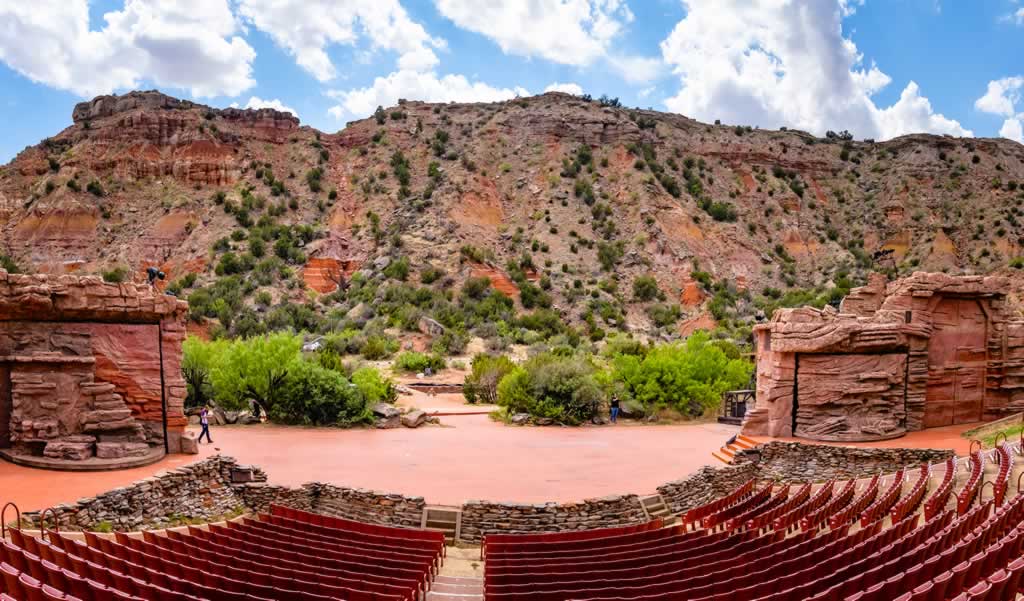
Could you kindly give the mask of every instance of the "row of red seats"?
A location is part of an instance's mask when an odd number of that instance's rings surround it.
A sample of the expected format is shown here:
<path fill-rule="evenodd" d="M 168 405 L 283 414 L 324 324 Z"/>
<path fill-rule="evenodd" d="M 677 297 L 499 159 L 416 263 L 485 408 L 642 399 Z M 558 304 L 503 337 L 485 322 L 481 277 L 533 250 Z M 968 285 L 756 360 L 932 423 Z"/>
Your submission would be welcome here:
<path fill-rule="evenodd" d="M 269 512 L 273 515 L 283 517 L 308 524 L 325 527 L 337 530 L 409 540 L 422 540 L 431 541 L 442 554 L 445 549 L 444 533 L 435 531 L 414 529 L 361 522 L 338 517 L 309 512 L 279 505 L 271 504 Z"/>
<path fill-rule="evenodd" d="M 438 547 L 438 540 L 426 540 L 415 538 L 405 538 L 380 534 L 356 532 L 307 523 L 281 516 L 261 513 L 257 515 L 257 520 L 262 523 L 281 528 L 286 528 L 295 532 L 323 540 L 327 540 L 364 549 L 377 549 L 405 553 L 437 555 L 443 556 L 444 546 Z"/>
<path fill-rule="evenodd" d="M 850 479 L 839 492 L 834 495 L 830 501 L 821 508 L 805 517 L 800 520 L 800 528 L 804 531 L 817 531 L 826 523 L 829 518 L 845 508 L 850 504 L 854 497 L 856 486 L 856 479 Z"/>
<path fill-rule="evenodd" d="M 739 527 L 759 533 L 771 528 L 776 519 L 802 506 L 810 500 L 810 492 L 812 487 L 810 483 L 806 483 L 798 489 L 792 497 L 788 497 L 785 502 L 769 510 L 760 513 L 752 517 Z"/>
<path fill-rule="evenodd" d="M 741 528 L 751 519 L 763 513 L 771 510 L 784 504 L 789 498 L 791 486 L 787 484 L 783 484 L 767 501 L 759 505 L 752 507 L 730 519 L 724 525 L 724 529 L 728 531 L 733 531 Z"/>
<path fill-rule="evenodd" d="M 1013 466 L 1013 454 L 1009 443 L 1005 442 L 997 449 L 997 456 L 999 463 L 999 472 L 994 482 L 994 489 L 993 494 L 996 505 L 1001 505 L 1005 499 L 1006 493 L 1009 487 L 1009 481 Z"/>
<path fill-rule="evenodd" d="M 610 553 L 628 550 L 637 546 L 649 546 L 665 539 L 679 537 L 682 541 L 701 537 L 704 533 L 688 532 L 681 526 L 664 528 L 661 518 L 654 521 L 640 524 L 640 528 L 628 533 L 622 533 L 620 528 L 595 530 L 601 532 L 608 530 L 613 531 L 608 536 L 579 539 L 540 541 L 534 539 L 520 544 L 505 542 L 493 542 L 488 545 L 487 560 L 497 562 L 523 560 L 536 562 L 544 558 L 552 558 L 569 557 L 582 554 L 586 555 L 602 549 Z"/>
<path fill-rule="evenodd" d="M 955 456 L 946 460 L 945 465 L 945 472 L 942 480 L 940 484 L 924 504 L 924 515 L 926 519 L 930 519 L 944 510 L 952 493 L 958 461 Z"/>
<path fill-rule="evenodd" d="M 985 461 L 985 453 L 976 450 L 971 456 L 971 471 L 968 479 L 965 485 L 957 495 L 957 512 L 961 515 L 966 512 L 971 505 L 978 494 L 983 480 Z"/>
<path fill-rule="evenodd" d="M 896 472 L 888 489 L 883 493 L 870 505 L 861 513 L 860 520 L 862 527 L 867 525 L 879 519 L 883 519 L 899 500 L 901 496 L 906 474 L 905 470 L 901 469 Z"/>
<path fill-rule="evenodd" d="M 548 552 L 579 548 L 587 548 L 592 540 L 621 537 L 620 540 L 640 534 L 663 529 L 664 523 L 660 517 L 650 521 L 635 525 L 587 530 L 560 532 L 525 534 L 485 534 L 481 546 L 481 557 L 489 559 L 495 553 L 500 554 L 509 550 L 511 545 L 521 552 Z"/>
<path fill-rule="evenodd" d="M 926 463 L 921 466 L 918 478 L 912 490 L 897 503 L 893 507 L 890 512 L 890 518 L 892 523 L 899 522 L 912 513 L 917 511 L 923 501 L 931 475 L 931 465 Z"/>
<path fill-rule="evenodd" d="M 873 503 L 879 493 L 880 475 L 876 475 L 872 479 L 861 493 L 848 505 L 837 512 L 827 520 L 830 529 L 835 529 L 847 526 L 856 520 L 865 509 Z"/>
<path fill-rule="evenodd" d="M 728 521 L 736 516 L 744 513 L 768 501 L 771 497 L 773 486 L 772 482 L 767 482 L 761 488 L 746 496 L 742 500 L 724 507 L 715 512 L 705 516 L 701 521 L 701 528 L 712 530 L 722 529 Z"/>
<path fill-rule="evenodd" d="M 789 512 L 776 518 L 772 524 L 772 529 L 778 531 L 784 531 L 788 533 L 796 529 L 800 526 L 801 521 L 824 506 L 832 499 L 836 481 L 832 479 L 823 485 L 807 502 L 795 508 Z"/>
<path fill-rule="evenodd" d="M 692 508 L 685 512 L 682 517 L 682 525 L 687 528 L 691 528 L 696 529 L 705 518 L 743 500 L 748 497 L 754 492 L 755 480 L 750 479 L 727 495 L 700 506 Z"/>

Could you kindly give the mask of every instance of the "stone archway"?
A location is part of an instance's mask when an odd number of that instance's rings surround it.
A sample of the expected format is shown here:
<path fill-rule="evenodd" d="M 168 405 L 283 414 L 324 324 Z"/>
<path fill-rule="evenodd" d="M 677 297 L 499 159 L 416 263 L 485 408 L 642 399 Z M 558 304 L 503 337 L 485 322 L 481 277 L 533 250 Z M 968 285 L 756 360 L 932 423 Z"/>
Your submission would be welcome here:
<path fill-rule="evenodd" d="M 944 297 L 936 304 L 933 313 L 933 331 L 928 343 L 928 378 L 923 425 L 928 428 L 981 421 L 983 414 L 987 356 L 987 316 L 978 300 L 952 297 Z"/>

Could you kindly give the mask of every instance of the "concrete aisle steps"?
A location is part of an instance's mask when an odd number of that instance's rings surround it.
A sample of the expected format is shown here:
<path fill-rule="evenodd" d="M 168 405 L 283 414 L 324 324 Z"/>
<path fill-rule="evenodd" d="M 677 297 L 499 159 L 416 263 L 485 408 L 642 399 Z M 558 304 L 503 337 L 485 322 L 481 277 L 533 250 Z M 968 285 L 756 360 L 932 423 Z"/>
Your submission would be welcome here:
<path fill-rule="evenodd" d="M 435 579 L 425 601 L 483 601 L 483 579 L 474 577 L 463 577 L 439 575 Z"/>
<path fill-rule="evenodd" d="M 752 448 L 758 444 L 758 441 L 746 436 L 739 434 L 733 442 L 726 445 L 716 452 L 712 452 L 712 456 L 726 464 L 731 464 L 736 453 L 741 450 Z"/>

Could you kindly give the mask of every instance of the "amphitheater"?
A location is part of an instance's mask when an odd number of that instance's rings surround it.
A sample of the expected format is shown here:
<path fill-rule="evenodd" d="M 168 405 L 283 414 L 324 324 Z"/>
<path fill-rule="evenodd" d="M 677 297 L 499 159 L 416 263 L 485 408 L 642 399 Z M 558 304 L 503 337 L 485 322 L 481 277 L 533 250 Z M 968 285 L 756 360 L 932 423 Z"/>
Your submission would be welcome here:
<path fill-rule="evenodd" d="M 1020 422 L 1016 368 L 1020 324 L 1003 316 L 1000 281 L 915 275 L 911 280 L 859 289 L 842 308 L 783 310 L 758 331 L 758 394 L 718 465 L 701 467 L 685 478 L 662 483 L 650 495 L 629 492 L 581 500 L 541 503 L 467 501 L 453 505 L 431 505 L 421 496 L 346 486 L 345 481 L 283 484 L 259 467 L 217 453 L 80 500 L 22 513 L 13 503 L 3 506 L 0 552 L 1 601 L 138 599 L 236 601 L 283 600 L 451 601 L 676 600 L 1014 600 L 1024 588 L 1024 495 L 1020 494 L 1024 440 L 998 435 L 987 445 L 974 439 L 965 451 L 900 446 L 925 428 L 1002 420 L 1004 427 Z M 174 390 L 167 433 L 119 417 L 109 432 L 139 437 L 141 453 L 188 451 L 194 434 L 180 422 L 180 391 Z M 73 441 L 42 437 L 52 428 L 19 429 L 26 452 L 71 442 L 95 453 L 101 434 L 75 432 Z M 20 357 L 9 369 L 31 366 L 33 391 L 47 386 L 47 364 L 65 360 L 51 349 Z M 176 306 L 151 313 L 153 332 L 175 332 Z M 98 401 L 92 368 L 82 367 L 87 401 L 139 405 L 127 397 Z M 49 456 L 49 465 L 15 468 L 40 473 L 54 461 L 98 461 L 88 452 L 81 457 Z M 55 317 L 66 317 L 71 307 L 49 293 Z M 40 419 L 46 406 L 17 406 Z M 166 428 L 168 411 L 146 413 Z M 836 383 L 825 385 L 832 368 Z"/>

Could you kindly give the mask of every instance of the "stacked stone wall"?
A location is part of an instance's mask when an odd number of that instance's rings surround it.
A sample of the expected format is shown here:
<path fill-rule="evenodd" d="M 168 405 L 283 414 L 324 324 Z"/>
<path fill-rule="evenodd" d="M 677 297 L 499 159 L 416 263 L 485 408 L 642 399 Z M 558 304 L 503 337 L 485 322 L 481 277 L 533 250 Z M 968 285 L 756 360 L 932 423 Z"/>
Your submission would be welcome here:
<path fill-rule="evenodd" d="M 760 477 L 754 462 L 748 462 L 740 465 L 733 465 L 720 468 L 704 467 L 689 477 L 661 485 L 657 489 L 672 513 L 679 514 L 727 494 L 752 478 Z"/>
<path fill-rule="evenodd" d="M 795 442 L 772 442 L 739 452 L 734 460 L 738 466 L 748 465 L 755 471 L 757 479 L 784 482 L 826 481 L 830 479 L 861 478 L 895 472 L 902 468 L 918 466 L 924 463 L 940 463 L 953 455 L 952 450 L 892 448 L 864 448 L 806 444 Z"/>
<path fill-rule="evenodd" d="M 127 486 L 114 489 L 91 498 L 85 498 L 71 504 L 58 505 L 46 512 L 47 525 L 53 527 L 53 513 L 61 530 L 101 529 L 109 526 L 115 530 L 132 530 L 167 527 L 189 521 L 206 521 L 245 510 L 245 501 L 238 488 L 231 483 L 231 472 L 240 467 L 235 459 L 229 457 L 215 456 L 198 462 L 160 473 Z M 38 525 L 39 512 L 30 512 L 22 516 L 32 524 Z M 257 480 L 266 477 L 257 469 L 254 474 Z"/>
<path fill-rule="evenodd" d="M 509 534 L 582 530 L 638 524 L 648 520 L 637 495 L 629 494 L 587 500 L 577 503 L 514 504 L 483 501 L 468 501 L 462 507 L 461 540 L 468 542 L 479 542 L 485 534 Z"/>

